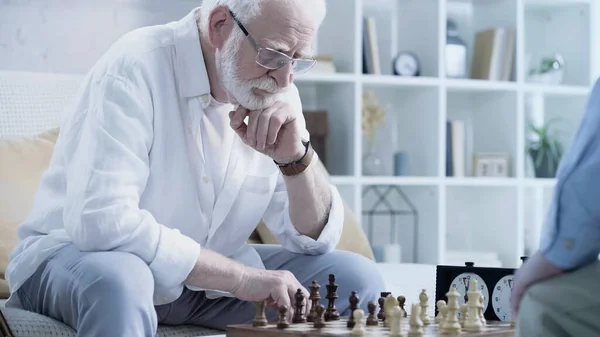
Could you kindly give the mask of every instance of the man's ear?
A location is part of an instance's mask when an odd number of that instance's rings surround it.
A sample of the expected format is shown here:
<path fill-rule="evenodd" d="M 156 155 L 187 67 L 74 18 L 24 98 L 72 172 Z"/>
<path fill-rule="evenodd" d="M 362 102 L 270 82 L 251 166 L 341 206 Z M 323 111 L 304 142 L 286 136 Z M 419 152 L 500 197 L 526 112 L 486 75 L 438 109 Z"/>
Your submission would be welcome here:
<path fill-rule="evenodd" d="M 212 46 L 216 49 L 222 48 L 224 44 L 232 30 L 234 23 L 233 19 L 230 14 L 228 8 L 225 6 L 218 6 L 211 12 L 208 18 L 208 34 L 209 40 Z"/>

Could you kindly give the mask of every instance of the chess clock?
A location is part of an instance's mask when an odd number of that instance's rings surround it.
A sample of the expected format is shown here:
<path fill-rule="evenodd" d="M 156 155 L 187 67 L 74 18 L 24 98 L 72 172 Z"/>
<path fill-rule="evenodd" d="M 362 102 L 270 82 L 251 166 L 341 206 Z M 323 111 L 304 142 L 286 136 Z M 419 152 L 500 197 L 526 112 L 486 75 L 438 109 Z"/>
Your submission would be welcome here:
<path fill-rule="evenodd" d="M 509 268 L 483 267 L 477 267 L 471 262 L 466 262 L 464 266 L 437 265 L 436 270 L 436 288 L 435 301 L 442 300 L 447 301 L 446 293 L 452 288 L 456 289 L 460 295 L 459 298 L 459 305 L 464 304 L 467 299 L 467 294 L 470 280 L 473 279 L 477 280 L 477 285 L 483 296 L 484 316 L 486 320 L 510 322 L 512 319 L 510 303 L 511 292 L 513 285 L 515 269 Z M 461 314 L 459 309 L 458 316 Z"/>

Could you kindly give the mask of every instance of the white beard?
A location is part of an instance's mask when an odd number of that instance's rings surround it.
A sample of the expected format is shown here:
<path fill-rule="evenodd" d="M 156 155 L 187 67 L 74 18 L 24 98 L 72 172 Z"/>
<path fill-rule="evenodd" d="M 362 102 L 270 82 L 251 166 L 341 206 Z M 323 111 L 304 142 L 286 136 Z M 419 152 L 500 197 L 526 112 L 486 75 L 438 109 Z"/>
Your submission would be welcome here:
<path fill-rule="evenodd" d="M 278 87 L 274 79 L 266 75 L 260 78 L 251 80 L 242 80 L 239 76 L 239 67 L 237 59 L 238 53 L 241 43 L 241 39 L 246 37 L 241 32 L 237 32 L 226 41 L 222 51 L 217 53 L 216 58 L 217 68 L 221 81 L 222 85 L 228 94 L 231 103 L 238 104 L 247 109 L 252 110 L 260 110 L 265 109 L 273 105 L 276 101 L 280 100 L 282 95 L 287 90 Z M 268 94 L 262 95 L 254 93 L 253 89 L 261 89 L 274 94 Z"/>

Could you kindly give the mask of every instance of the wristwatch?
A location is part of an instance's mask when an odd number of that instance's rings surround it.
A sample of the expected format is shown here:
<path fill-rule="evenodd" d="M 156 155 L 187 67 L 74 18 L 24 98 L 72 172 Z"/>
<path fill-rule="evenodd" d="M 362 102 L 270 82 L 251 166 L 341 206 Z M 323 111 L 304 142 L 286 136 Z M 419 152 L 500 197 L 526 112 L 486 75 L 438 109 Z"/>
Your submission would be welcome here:
<path fill-rule="evenodd" d="M 305 147 L 305 152 L 302 158 L 297 161 L 291 163 L 283 164 L 275 162 L 279 167 L 280 170 L 284 176 L 293 176 L 302 173 L 308 166 L 311 162 L 314 154 L 314 150 L 309 141 L 301 141 Z"/>

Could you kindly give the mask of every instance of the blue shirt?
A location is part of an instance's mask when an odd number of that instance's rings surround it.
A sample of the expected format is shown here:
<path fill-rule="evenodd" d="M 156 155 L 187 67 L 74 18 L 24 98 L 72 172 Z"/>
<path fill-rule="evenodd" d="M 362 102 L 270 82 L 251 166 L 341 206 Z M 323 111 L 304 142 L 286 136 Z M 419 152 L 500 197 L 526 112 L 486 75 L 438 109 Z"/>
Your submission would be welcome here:
<path fill-rule="evenodd" d="M 571 146 L 562 159 L 557 175 L 557 181 L 554 194 L 543 233 L 540 248 L 545 257 L 552 263 L 561 268 L 572 269 L 580 267 L 598 259 L 600 252 L 600 79 L 593 88 L 587 104 L 585 114 Z M 571 113 L 564 110 L 565 114 Z"/>

